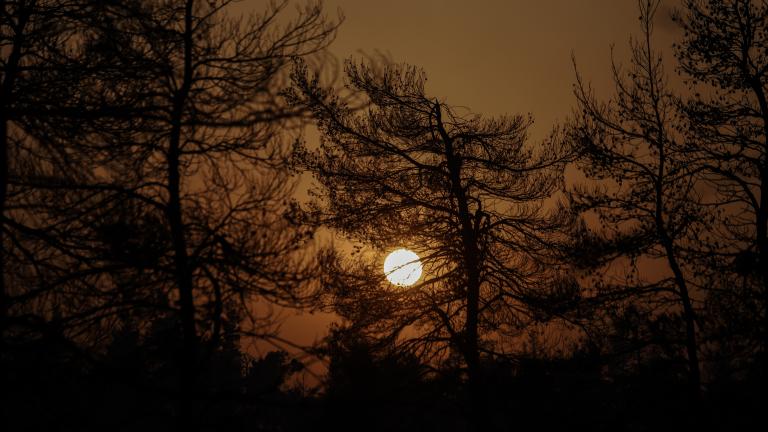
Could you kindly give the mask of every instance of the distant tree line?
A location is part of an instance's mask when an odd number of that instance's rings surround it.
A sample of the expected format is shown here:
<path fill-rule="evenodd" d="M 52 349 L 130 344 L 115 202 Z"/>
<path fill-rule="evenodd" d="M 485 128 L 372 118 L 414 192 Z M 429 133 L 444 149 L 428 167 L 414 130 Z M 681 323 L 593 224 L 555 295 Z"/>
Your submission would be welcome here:
<path fill-rule="evenodd" d="M 287 2 L 271 3 L 247 18 L 229 16 L 231 1 L 111 0 L 0 0 L 0 366 L 7 402 L 0 411 L 8 430 L 149 429 L 223 430 L 247 426 L 268 430 L 300 430 L 318 427 L 357 430 L 509 430 L 530 422 L 544 429 L 578 425 L 600 430 L 653 430 L 664 427 L 746 427 L 761 412 L 768 361 L 768 4 L 750 0 L 684 0 L 672 16 L 683 33 L 669 58 L 654 46 L 654 22 L 660 18 L 660 0 L 638 0 L 640 32 L 630 40 L 630 59 L 612 62 L 613 93 L 598 97 L 575 65 L 574 112 L 542 141 L 529 140 L 530 115 L 484 117 L 427 93 L 427 76 L 420 68 L 376 57 L 346 61 L 340 82 L 324 59 L 342 18 L 328 19 L 317 2 L 290 11 Z M 280 349 L 259 358 L 245 347 L 253 341 L 281 341 L 277 308 L 325 310 L 340 317 L 321 342 L 305 349 L 328 364 L 316 390 L 299 386 L 305 365 Z M 421 256 L 425 276 L 411 288 L 391 285 L 380 270 L 385 252 L 405 246 Z M 313 174 L 313 200 L 305 206 L 294 199 L 297 173 Z M 349 241 L 339 248 L 318 246 L 314 237 L 327 228 Z M 295 139 L 310 124 L 320 131 L 320 144 Z"/>

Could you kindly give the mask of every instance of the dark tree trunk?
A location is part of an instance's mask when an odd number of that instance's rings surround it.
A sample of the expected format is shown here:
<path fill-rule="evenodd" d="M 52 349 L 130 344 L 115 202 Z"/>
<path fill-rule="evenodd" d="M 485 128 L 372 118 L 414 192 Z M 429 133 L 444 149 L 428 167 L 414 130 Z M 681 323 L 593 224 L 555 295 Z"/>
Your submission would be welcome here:
<path fill-rule="evenodd" d="M 674 252 L 672 243 L 668 236 L 664 232 L 662 240 L 669 265 L 673 273 L 677 286 L 680 299 L 683 306 L 683 310 L 686 332 L 686 346 L 689 374 L 689 382 L 694 400 L 700 399 L 701 385 L 701 376 L 698 355 L 698 345 L 695 326 L 696 317 L 689 294 L 687 284 Z"/>
<path fill-rule="evenodd" d="M 24 34 L 31 12 L 28 8 L 22 8 L 19 15 L 10 53 L 8 57 L 0 86 L 0 344 L 2 342 L 7 320 L 10 299 L 7 290 L 5 274 L 7 252 L 5 248 L 5 228 L 3 220 L 5 216 L 7 207 L 7 197 L 9 181 L 9 139 L 8 135 L 10 106 L 13 95 L 13 88 L 17 79 L 18 70 L 22 54 L 22 47 L 24 43 Z M 5 6 L 3 1 L 1 12 L 5 13 Z"/>
<path fill-rule="evenodd" d="M 656 233 L 661 244 L 664 249 L 668 264 L 673 274 L 677 288 L 679 299 L 682 304 L 686 335 L 685 341 L 688 364 L 690 393 L 693 401 L 697 403 L 700 398 L 701 390 L 701 376 L 698 355 L 698 345 L 696 333 L 696 316 L 692 304 L 686 279 L 679 264 L 674 246 L 674 240 L 669 234 L 665 218 L 664 185 L 666 173 L 665 168 L 667 161 L 667 152 L 668 139 L 665 132 L 665 124 L 660 111 L 661 95 L 657 85 L 659 81 L 652 79 L 649 86 L 650 97 L 653 102 L 653 112 L 658 130 L 657 142 L 658 146 L 658 171 L 655 183 L 655 219 Z M 655 78 L 657 71 L 653 66 L 650 20 L 653 16 L 646 16 L 644 33 L 648 70 L 650 75 Z"/>
<path fill-rule="evenodd" d="M 183 334 L 182 371 L 182 381 L 180 390 L 189 396 L 189 392 L 194 386 L 198 352 L 198 339 L 196 329 L 192 271 L 187 250 L 181 198 L 180 171 L 181 145 L 181 131 L 185 106 L 191 86 L 192 76 L 192 14 L 193 0 L 186 2 L 185 17 L 183 81 L 174 96 L 168 151 L 167 155 L 168 185 L 167 219 L 170 229 L 174 256 L 173 260 L 177 287 L 179 294 L 180 316 Z"/>
<path fill-rule="evenodd" d="M 692 399 L 697 402 L 700 398 L 701 386 L 701 376 L 698 355 L 698 345 L 695 326 L 696 316 L 692 304 L 686 279 L 679 264 L 674 247 L 674 241 L 669 235 L 664 217 L 663 186 L 665 163 L 665 149 L 666 139 L 662 136 L 659 140 L 659 165 L 658 178 L 656 182 L 655 217 L 656 230 L 661 244 L 664 249 L 668 265 L 672 271 L 677 288 L 677 293 L 682 304 L 686 335 L 685 341 L 689 375 L 689 383 Z M 660 119 L 657 113 L 657 121 L 662 124 Z"/>
<path fill-rule="evenodd" d="M 478 325 L 480 286 L 479 257 L 479 250 L 477 244 L 477 238 L 473 225 L 466 192 L 461 183 L 461 158 L 455 154 L 454 143 L 443 126 L 440 105 L 436 104 L 435 109 L 438 129 L 445 147 L 445 152 L 450 178 L 452 193 L 457 205 L 462 240 L 463 262 L 466 272 L 466 310 L 463 346 L 461 348 L 467 367 L 468 386 L 473 411 L 477 411 L 477 405 L 479 401 L 479 362 Z"/>
<path fill-rule="evenodd" d="M 0 350 L 2 347 L 9 306 L 9 300 L 6 287 L 5 278 L 5 266 L 6 254 L 5 247 L 4 224 L 2 221 L 5 215 L 9 168 L 8 165 L 8 139 L 7 135 L 8 123 L 5 113 L 4 107 L 0 107 Z"/>
<path fill-rule="evenodd" d="M 758 78 L 753 78 L 752 83 L 752 88 L 757 98 L 760 109 L 761 119 L 763 123 L 764 147 L 760 170 L 760 206 L 756 211 L 756 245 L 758 249 L 758 264 L 762 281 L 762 298 L 763 306 L 762 329 L 761 335 L 763 355 L 762 364 L 764 376 L 768 376 L 768 102 L 762 84 Z"/>
<path fill-rule="evenodd" d="M 696 316 L 691 301 L 687 282 L 678 261 L 674 247 L 673 239 L 669 236 L 663 214 L 664 209 L 662 185 L 665 161 L 664 141 L 662 138 L 659 148 L 659 175 L 656 186 L 656 205 L 655 220 L 657 233 L 661 244 L 664 249 L 668 264 L 673 274 L 677 289 L 677 293 L 682 304 L 686 335 L 685 341 L 689 375 L 689 384 L 692 398 L 695 402 L 700 399 L 701 385 L 701 376 L 698 355 L 698 345 L 695 326 Z"/>

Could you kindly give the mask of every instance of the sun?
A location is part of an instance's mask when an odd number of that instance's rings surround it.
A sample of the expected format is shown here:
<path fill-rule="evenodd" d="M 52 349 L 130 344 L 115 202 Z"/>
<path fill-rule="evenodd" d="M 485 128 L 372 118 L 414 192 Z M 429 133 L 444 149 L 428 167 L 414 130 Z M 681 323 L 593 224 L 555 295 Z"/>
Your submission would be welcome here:
<path fill-rule="evenodd" d="M 384 261 L 384 273 L 389 282 L 398 286 L 410 286 L 416 283 L 422 275 L 422 265 L 418 255 L 407 249 L 400 248 L 390 253 Z"/>

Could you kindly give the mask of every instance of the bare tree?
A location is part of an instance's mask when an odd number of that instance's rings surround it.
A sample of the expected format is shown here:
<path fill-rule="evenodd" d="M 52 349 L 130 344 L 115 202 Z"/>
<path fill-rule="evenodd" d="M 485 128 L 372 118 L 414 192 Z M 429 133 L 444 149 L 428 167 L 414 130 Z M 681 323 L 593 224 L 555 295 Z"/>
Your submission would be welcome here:
<path fill-rule="evenodd" d="M 642 35 L 638 40 L 631 40 L 631 66 L 625 71 L 613 63 L 615 94 L 608 103 L 599 101 L 578 73 L 575 90 L 578 106 L 570 127 L 570 138 L 580 149 L 582 156 L 578 165 L 592 183 L 575 187 L 572 198 L 574 208 L 583 212 L 592 212 L 598 216 L 599 228 L 592 228 L 592 241 L 602 238 L 598 243 L 602 256 L 589 265 L 609 271 L 611 262 L 626 260 L 633 274 L 643 264 L 647 270 L 657 260 L 662 260 L 668 271 L 667 275 L 654 279 L 631 277 L 625 281 L 609 282 L 603 288 L 620 298 L 647 299 L 660 312 L 682 308 L 690 384 L 694 393 L 698 394 L 701 384 L 696 323 L 697 319 L 695 303 L 692 297 L 691 264 L 684 253 L 692 235 L 701 229 L 702 208 L 698 205 L 697 180 L 682 138 L 676 130 L 679 117 L 675 98 L 669 89 L 660 54 L 652 48 L 653 22 L 660 3 L 656 0 L 640 0 L 639 4 Z"/>
<path fill-rule="evenodd" d="M 681 72 L 687 75 L 691 96 L 684 104 L 690 150 L 714 192 L 710 204 L 719 212 L 717 236 L 708 246 L 707 254 L 719 259 L 714 263 L 723 274 L 744 279 L 745 289 L 737 290 L 732 281 L 726 282 L 731 299 L 746 305 L 752 299 L 757 300 L 757 310 L 750 312 L 756 323 L 758 348 L 763 354 L 763 366 L 768 365 L 765 355 L 768 344 L 768 211 L 768 48 L 768 7 L 767 3 L 747 0 L 707 1 L 686 0 L 674 17 L 686 32 L 676 52 Z"/>
<path fill-rule="evenodd" d="M 9 323 L 40 332 L 44 314 L 42 305 L 47 303 L 47 313 L 56 307 L 49 297 L 52 280 L 63 278 L 73 261 L 73 256 L 55 239 L 51 227 L 63 227 L 67 223 L 50 212 L 53 207 L 65 205 L 59 194 L 49 194 L 40 184 L 45 183 L 51 186 L 79 182 L 86 178 L 90 168 L 74 150 L 81 129 L 79 120 L 75 120 L 81 111 L 77 104 L 85 79 L 94 68 L 83 54 L 81 42 L 87 33 L 85 19 L 89 14 L 92 2 L 81 0 L 0 1 L 0 215 L 0 335 L 4 336 Z"/>
<path fill-rule="evenodd" d="M 485 119 L 429 97 L 425 89 L 426 77 L 420 69 L 406 65 L 346 62 L 346 89 L 368 103 L 367 108 L 358 111 L 331 89 L 323 88 L 304 66 L 297 67 L 290 99 L 298 106 L 310 106 L 323 135 L 318 151 L 299 146 L 299 161 L 317 177 L 319 201 L 312 207 L 322 222 L 371 248 L 373 256 L 330 270 L 337 310 L 360 328 L 356 330 L 413 351 L 430 364 L 458 355 L 465 368 L 472 393 L 478 384 L 481 354 L 501 355 L 503 335 L 515 335 L 532 314 L 525 304 L 532 292 L 547 283 L 546 254 L 562 221 L 545 213 L 545 203 L 562 183 L 562 168 L 568 154 L 552 140 L 531 147 L 525 138 L 531 119 L 520 115 Z M 381 252 L 398 246 L 408 246 L 420 256 L 424 266 L 424 278 L 410 289 L 389 285 L 379 269 Z"/>
<path fill-rule="evenodd" d="M 124 270 L 112 271 L 93 283 L 103 291 L 123 295 L 127 281 L 139 282 L 141 289 L 131 300 L 137 304 L 157 302 L 158 311 L 172 311 L 178 318 L 183 336 L 180 377 L 183 388 L 191 389 L 205 353 L 218 348 L 226 318 L 251 317 L 252 326 L 242 323 L 241 332 L 266 337 L 273 336 L 268 305 L 300 306 L 306 299 L 312 261 L 303 251 L 314 233 L 291 200 L 294 183 L 286 163 L 287 149 L 281 144 L 285 133 L 302 115 L 302 111 L 286 107 L 278 94 L 291 59 L 322 51 L 333 37 L 338 24 L 325 19 L 319 3 L 301 7 L 294 18 L 283 17 L 287 2 L 272 4 L 267 10 L 246 19 L 227 17 L 226 8 L 232 1 L 204 2 L 191 0 L 180 2 L 129 1 L 103 3 L 88 43 L 91 55 L 114 67 L 93 80 L 94 96 L 109 107 L 98 120 L 84 145 L 100 167 L 84 190 L 102 190 L 108 195 L 100 200 L 101 215 L 90 219 L 90 237 L 100 242 L 102 251 L 92 263 L 103 269 L 117 263 Z M 237 304 L 237 313 L 227 313 L 227 305 Z"/>

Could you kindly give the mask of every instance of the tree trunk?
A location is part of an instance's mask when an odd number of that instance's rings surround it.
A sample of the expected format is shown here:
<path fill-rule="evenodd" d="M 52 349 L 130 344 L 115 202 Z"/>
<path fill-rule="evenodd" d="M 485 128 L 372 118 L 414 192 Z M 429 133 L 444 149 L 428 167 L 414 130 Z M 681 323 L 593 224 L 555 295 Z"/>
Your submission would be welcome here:
<path fill-rule="evenodd" d="M 659 148 L 659 170 L 655 188 L 655 219 L 656 231 L 661 244 L 664 249 L 668 264 L 673 274 L 679 297 L 683 307 L 683 317 L 685 322 L 686 336 L 686 350 L 689 373 L 689 383 L 692 400 L 696 403 L 700 399 L 701 385 L 701 376 L 698 355 L 698 347 L 695 324 L 696 317 L 692 305 L 686 280 L 676 256 L 672 238 L 669 236 L 664 218 L 663 187 L 665 156 L 664 144 L 666 140 L 661 138 Z"/>
<path fill-rule="evenodd" d="M 477 416 L 477 410 L 479 402 L 479 355 L 478 332 L 479 298 L 480 290 L 479 253 L 476 234 L 474 230 L 466 193 L 461 183 L 461 158 L 456 156 L 453 146 L 453 142 L 442 124 L 440 106 L 436 103 L 435 108 L 438 130 L 445 146 L 445 152 L 453 196 L 456 201 L 461 229 L 463 260 L 467 278 L 466 289 L 466 301 L 465 334 L 462 351 L 467 367 L 467 372 L 469 395 L 472 399 L 470 408 L 473 412 L 473 416 Z"/>
<path fill-rule="evenodd" d="M 756 211 L 756 244 L 758 251 L 758 264 L 762 281 L 762 298 L 764 314 L 762 318 L 762 330 L 761 334 L 763 355 L 762 366 L 764 376 L 768 376 L 768 101 L 760 80 L 752 79 L 752 88 L 757 98 L 760 109 L 761 119 L 763 123 L 764 145 L 760 169 L 760 206 Z"/>
<path fill-rule="evenodd" d="M 24 42 L 24 34 L 31 12 L 30 8 L 21 8 L 12 43 L 11 51 L 8 57 L 0 86 L 0 344 L 4 340 L 3 336 L 6 326 L 10 302 L 6 284 L 5 271 L 6 265 L 5 234 L 5 227 L 3 221 L 7 208 L 7 197 L 9 182 L 9 121 L 10 102 L 12 98 L 12 91 L 16 81 Z M 5 13 L 5 5 L 1 4 L 1 11 Z"/>
<path fill-rule="evenodd" d="M 657 71 L 653 66 L 650 22 L 653 15 L 645 15 L 645 28 L 644 32 L 648 72 L 651 78 L 649 89 L 654 111 L 655 121 L 658 131 L 657 141 L 658 149 L 658 170 L 655 182 L 655 210 L 654 214 L 656 233 L 661 244 L 665 251 L 668 264 L 673 274 L 678 291 L 678 295 L 683 307 L 683 314 L 686 332 L 686 350 L 689 373 L 689 384 L 692 401 L 697 404 L 700 398 L 701 390 L 701 379 L 695 323 L 696 316 L 692 306 L 686 279 L 678 262 L 674 247 L 674 239 L 669 235 L 665 219 L 664 186 L 665 177 L 666 153 L 668 141 L 665 131 L 665 123 L 661 114 L 660 104 L 661 96 L 657 86 Z M 654 140 L 649 140 L 652 144 Z"/>
<path fill-rule="evenodd" d="M 8 157 L 8 138 L 7 134 L 8 124 L 5 113 L 4 107 L 0 107 L 0 352 L 2 349 L 9 307 L 9 298 L 6 287 L 5 278 L 5 261 L 6 257 L 4 233 L 5 229 L 3 221 L 5 214 L 7 193 L 9 176 Z"/>
<path fill-rule="evenodd" d="M 668 236 L 664 233 L 662 238 L 668 262 L 673 273 L 677 286 L 679 296 L 683 306 L 683 310 L 686 332 L 686 345 L 689 373 L 689 382 L 691 389 L 692 397 L 696 400 L 700 399 L 701 385 L 701 376 L 698 355 L 698 345 L 695 326 L 696 315 L 691 302 L 688 289 L 687 284 L 674 252 L 672 243 Z"/>
<path fill-rule="evenodd" d="M 183 349 L 181 363 L 182 368 L 180 388 L 184 398 L 189 397 L 195 381 L 198 351 L 198 339 L 196 329 L 192 271 L 188 256 L 181 198 L 180 169 L 181 147 L 181 131 L 185 105 L 191 87 L 192 73 L 192 12 L 193 0 L 186 2 L 185 17 L 183 80 L 181 86 L 174 95 L 171 119 L 171 127 L 167 157 L 168 185 L 167 219 L 169 224 L 174 255 L 173 260 L 176 283 L 179 295 L 180 317 L 183 334 Z"/>

